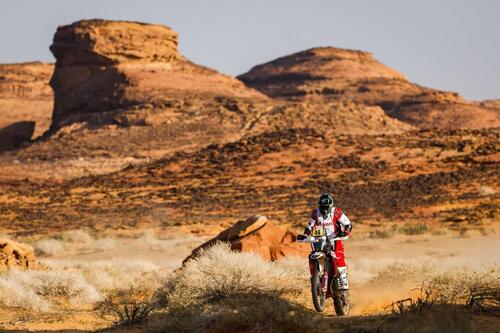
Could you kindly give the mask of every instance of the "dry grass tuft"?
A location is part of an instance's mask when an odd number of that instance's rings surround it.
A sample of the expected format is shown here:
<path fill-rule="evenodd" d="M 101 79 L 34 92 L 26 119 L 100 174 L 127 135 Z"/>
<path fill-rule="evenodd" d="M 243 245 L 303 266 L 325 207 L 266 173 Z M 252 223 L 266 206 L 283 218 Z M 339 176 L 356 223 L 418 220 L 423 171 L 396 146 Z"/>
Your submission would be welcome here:
<path fill-rule="evenodd" d="M 415 313 L 430 310 L 434 304 L 441 306 L 459 305 L 462 306 L 466 305 L 474 311 L 497 311 L 500 304 L 500 267 L 496 266 L 490 266 L 479 270 L 470 270 L 466 268 L 456 268 L 436 275 L 422 283 L 419 296 L 415 299 L 411 298 L 403 299 L 394 302 L 388 306 L 394 315 L 401 317 L 408 313 Z"/>
<path fill-rule="evenodd" d="M 407 224 L 397 229 L 402 233 L 408 235 L 420 235 L 429 232 L 429 228 L 428 225 L 424 224 Z"/>
<path fill-rule="evenodd" d="M 485 290 L 500 290 L 500 267 L 496 265 L 492 265 L 479 270 L 472 270 L 464 267 L 452 269 L 440 274 L 434 276 L 426 282 L 426 287 L 431 293 L 431 295 L 435 302 L 442 304 L 465 304 L 470 297 Z"/>
<path fill-rule="evenodd" d="M 13 269 L 0 277 L 0 284 L 3 288 L 1 295 L 0 302 L 7 306 L 14 307 L 19 307 L 42 311 L 49 311 L 52 305 L 51 299 L 57 297 L 61 297 L 66 299 L 73 304 L 90 304 L 101 299 L 101 295 L 96 288 L 85 280 L 82 275 L 77 272 L 65 271 L 21 271 Z"/>
<path fill-rule="evenodd" d="M 110 291 L 104 299 L 96 304 L 94 309 L 102 318 L 112 320 L 116 326 L 125 326 L 135 324 L 142 322 L 158 307 L 159 303 L 157 302 L 153 292 L 149 289 L 141 286 L 134 286 L 132 285 L 124 289 L 118 289 Z"/>
<path fill-rule="evenodd" d="M 24 309 L 30 311 L 49 311 L 50 307 L 50 303 L 40 296 L 36 294 L 34 290 L 30 289 L 26 289 L 24 285 L 18 281 L 4 276 L 0 276 L 0 304 L 4 307 Z"/>
<path fill-rule="evenodd" d="M 391 230 L 387 229 L 377 229 L 373 231 L 370 231 L 369 237 L 375 239 L 386 239 L 391 238 L 394 234 Z"/>
<path fill-rule="evenodd" d="M 187 262 L 176 278 L 180 282 L 174 287 L 178 298 L 189 303 L 199 301 L 212 301 L 244 295 L 251 295 L 275 297 L 279 297 L 285 294 L 299 291 L 294 278 L 285 267 L 289 262 L 283 264 L 264 261 L 261 257 L 252 253 L 240 253 L 231 251 L 228 244 L 219 243 L 209 248 L 201 251 L 196 258 Z"/>

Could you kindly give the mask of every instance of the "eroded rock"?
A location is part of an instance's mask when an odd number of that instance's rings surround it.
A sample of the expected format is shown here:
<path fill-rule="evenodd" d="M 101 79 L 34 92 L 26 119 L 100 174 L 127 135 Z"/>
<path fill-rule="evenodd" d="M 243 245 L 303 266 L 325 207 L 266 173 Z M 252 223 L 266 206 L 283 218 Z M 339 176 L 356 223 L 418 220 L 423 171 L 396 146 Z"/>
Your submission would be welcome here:
<path fill-rule="evenodd" d="M 252 252 L 256 253 L 267 260 L 272 261 L 288 256 L 298 255 L 302 255 L 308 251 L 297 242 L 295 234 L 283 228 L 276 225 L 263 216 L 256 215 L 237 222 L 231 227 L 223 231 L 214 238 L 208 241 L 192 251 L 192 254 L 183 261 L 185 262 L 197 255 L 200 250 L 211 246 L 218 242 L 226 242 L 230 244 L 233 251 Z"/>
<path fill-rule="evenodd" d="M 0 239 L 0 271 L 4 271 L 13 268 L 22 269 L 20 270 L 31 269 L 36 268 L 37 264 L 33 248 L 25 244 L 20 243 L 10 240 L 4 239 Z"/>
<path fill-rule="evenodd" d="M 50 48 L 56 59 L 56 67 L 50 83 L 55 93 L 55 102 L 51 129 L 55 130 L 75 122 L 96 122 L 95 113 L 100 115 L 98 123 L 116 123 L 113 117 L 118 113 L 126 112 L 132 106 L 159 104 L 166 100 L 212 96 L 229 96 L 266 99 L 263 95 L 243 85 L 240 81 L 217 72 L 191 63 L 179 54 L 177 48 L 177 33 L 168 27 L 135 22 L 96 20 L 82 20 L 66 26 L 59 27 Z"/>
<path fill-rule="evenodd" d="M 35 127 L 35 122 L 29 121 L 20 121 L 22 122 L 17 122 L 6 127 L 0 129 L 0 151 L 4 150 L 15 149 L 24 142 L 29 142 L 33 135 Z"/>

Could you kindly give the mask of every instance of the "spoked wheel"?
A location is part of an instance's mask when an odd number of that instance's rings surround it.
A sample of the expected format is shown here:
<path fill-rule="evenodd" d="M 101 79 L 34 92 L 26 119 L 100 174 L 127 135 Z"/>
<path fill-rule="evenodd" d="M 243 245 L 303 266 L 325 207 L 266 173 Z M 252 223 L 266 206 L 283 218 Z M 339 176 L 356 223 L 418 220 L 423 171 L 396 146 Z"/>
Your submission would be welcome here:
<path fill-rule="evenodd" d="M 339 290 L 341 291 L 337 291 L 336 295 L 334 298 L 334 305 L 335 311 L 338 316 L 347 316 L 349 313 L 350 306 L 349 305 L 349 290 Z"/>
<path fill-rule="evenodd" d="M 314 307 L 317 312 L 321 312 L 324 310 L 325 300 L 325 291 L 322 286 L 321 281 L 323 277 L 323 274 L 320 274 L 319 270 L 317 268 L 311 278 L 311 289 Z"/>

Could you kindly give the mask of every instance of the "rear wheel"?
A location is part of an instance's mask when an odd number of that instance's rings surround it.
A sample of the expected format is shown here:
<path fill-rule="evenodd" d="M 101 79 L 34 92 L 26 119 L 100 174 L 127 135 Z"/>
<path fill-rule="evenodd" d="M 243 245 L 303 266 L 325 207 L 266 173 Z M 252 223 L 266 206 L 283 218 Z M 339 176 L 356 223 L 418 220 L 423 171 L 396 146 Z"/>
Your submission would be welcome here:
<path fill-rule="evenodd" d="M 349 313 L 350 306 L 349 305 L 349 290 L 341 290 L 336 292 L 336 296 L 334 298 L 334 305 L 335 311 L 338 316 L 347 316 Z"/>
<path fill-rule="evenodd" d="M 325 300 L 325 292 L 321 284 L 321 281 L 323 277 L 323 274 L 320 274 L 319 270 L 316 268 L 312 277 L 311 278 L 311 289 L 314 307 L 317 312 L 321 312 L 324 310 Z"/>

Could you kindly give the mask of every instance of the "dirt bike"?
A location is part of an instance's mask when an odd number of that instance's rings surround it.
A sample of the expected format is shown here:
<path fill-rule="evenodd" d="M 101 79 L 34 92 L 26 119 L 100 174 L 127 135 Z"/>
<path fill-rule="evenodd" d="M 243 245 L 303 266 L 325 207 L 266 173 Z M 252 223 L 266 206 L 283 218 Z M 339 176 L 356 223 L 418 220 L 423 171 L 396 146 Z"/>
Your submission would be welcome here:
<path fill-rule="evenodd" d="M 339 276 L 336 261 L 335 253 L 331 251 L 331 245 L 336 241 L 348 239 L 348 236 L 342 237 L 337 237 L 330 240 L 327 236 L 323 235 L 323 230 L 313 230 L 313 234 L 309 236 L 301 235 L 297 238 L 298 242 L 306 243 L 310 243 L 312 250 L 309 256 L 309 265 L 311 276 L 311 288 L 313 303 L 316 311 L 320 312 L 324 311 L 325 301 L 326 298 L 333 298 L 333 302 L 336 314 L 340 316 L 346 316 L 349 312 L 349 290 L 340 288 Z"/>

